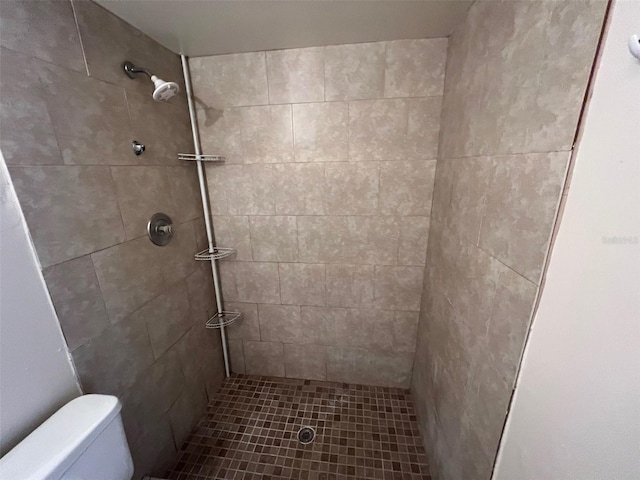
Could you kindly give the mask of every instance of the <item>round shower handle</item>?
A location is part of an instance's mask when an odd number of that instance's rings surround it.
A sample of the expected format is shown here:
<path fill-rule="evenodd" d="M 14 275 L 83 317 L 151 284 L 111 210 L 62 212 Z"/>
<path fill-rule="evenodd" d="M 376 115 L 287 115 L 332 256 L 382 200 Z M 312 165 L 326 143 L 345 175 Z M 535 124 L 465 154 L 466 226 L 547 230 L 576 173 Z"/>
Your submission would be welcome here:
<path fill-rule="evenodd" d="M 149 220 L 147 227 L 147 232 L 150 239 L 155 245 L 162 246 L 167 245 L 172 238 L 174 234 L 172 227 L 172 219 L 167 215 L 163 213 L 155 213 Z"/>

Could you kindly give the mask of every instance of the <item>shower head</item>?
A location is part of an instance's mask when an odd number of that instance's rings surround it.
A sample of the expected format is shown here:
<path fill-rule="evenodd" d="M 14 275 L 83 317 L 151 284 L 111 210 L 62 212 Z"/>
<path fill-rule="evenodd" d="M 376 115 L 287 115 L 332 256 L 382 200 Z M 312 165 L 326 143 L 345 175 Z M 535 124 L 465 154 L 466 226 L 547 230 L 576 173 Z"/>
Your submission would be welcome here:
<path fill-rule="evenodd" d="M 147 75 L 154 84 L 153 99 L 156 101 L 167 101 L 179 92 L 179 86 L 174 82 L 167 82 L 150 73 L 148 70 L 139 67 L 135 67 L 132 63 L 127 61 L 123 65 L 125 73 L 131 78 L 135 78 L 135 75 L 139 73 L 143 73 Z"/>
<path fill-rule="evenodd" d="M 152 74 L 151 79 L 154 83 L 155 88 L 153 94 L 153 99 L 156 101 L 167 101 L 179 92 L 179 86 L 174 82 L 167 82 Z"/>

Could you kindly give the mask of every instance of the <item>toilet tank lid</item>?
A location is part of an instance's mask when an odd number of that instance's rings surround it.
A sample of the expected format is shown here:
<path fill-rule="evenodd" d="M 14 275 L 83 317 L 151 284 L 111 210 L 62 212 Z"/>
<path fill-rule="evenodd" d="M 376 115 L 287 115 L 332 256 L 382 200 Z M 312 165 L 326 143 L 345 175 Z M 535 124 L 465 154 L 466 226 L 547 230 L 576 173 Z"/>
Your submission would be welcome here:
<path fill-rule="evenodd" d="M 77 459 L 106 427 L 120 413 L 121 405 L 116 396 L 89 394 L 74 399 L 62 407 L 15 447 L 0 459 L 0 479 L 23 478 L 46 478 L 55 479 L 60 477 Z"/>

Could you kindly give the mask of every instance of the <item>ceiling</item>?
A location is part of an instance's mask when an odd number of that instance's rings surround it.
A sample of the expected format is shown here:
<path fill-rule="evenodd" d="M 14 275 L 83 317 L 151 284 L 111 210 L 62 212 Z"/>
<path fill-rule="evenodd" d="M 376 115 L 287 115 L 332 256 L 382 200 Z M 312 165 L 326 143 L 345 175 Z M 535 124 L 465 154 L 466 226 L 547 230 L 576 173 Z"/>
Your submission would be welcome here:
<path fill-rule="evenodd" d="M 174 52 L 192 56 L 198 56 L 327 45 L 415 38 L 447 37 L 465 15 L 473 0 L 262 0 L 258 1 L 228 0 L 97 0 L 98 3 Z"/>

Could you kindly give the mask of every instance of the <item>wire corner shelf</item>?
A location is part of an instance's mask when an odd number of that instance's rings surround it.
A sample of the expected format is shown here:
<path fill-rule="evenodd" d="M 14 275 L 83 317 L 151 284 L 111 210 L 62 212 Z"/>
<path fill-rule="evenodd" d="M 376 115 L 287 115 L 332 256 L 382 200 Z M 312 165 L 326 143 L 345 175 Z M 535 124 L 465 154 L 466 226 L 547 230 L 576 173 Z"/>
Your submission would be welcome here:
<path fill-rule="evenodd" d="M 231 311 L 223 311 L 215 314 L 206 322 L 205 326 L 209 329 L 219 329 L 226 326 L 230 325 L 240 319 L 243 315 L 239 312 Z"/>
<path fill-rule="evenodd" d="M 179 160 L 192 161 L 201 161 L 208 162 L 221 163 L 225 162 L 225 157 L 220 155 L 191 154 L 187 154 L 179 153 L 178 158 Z"/>
<path fill-rule="evenodd" d="M 214 247 L 212 253 L 207 249 L 201 251 L 195 254 L 194 259 L 200 261 L 204 261 L 219 260 L 230 256 L 236 253 L 236 250 L 232 248 L 218 247 Z"/>

